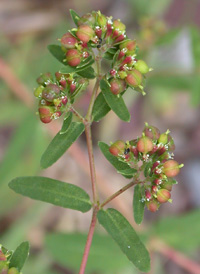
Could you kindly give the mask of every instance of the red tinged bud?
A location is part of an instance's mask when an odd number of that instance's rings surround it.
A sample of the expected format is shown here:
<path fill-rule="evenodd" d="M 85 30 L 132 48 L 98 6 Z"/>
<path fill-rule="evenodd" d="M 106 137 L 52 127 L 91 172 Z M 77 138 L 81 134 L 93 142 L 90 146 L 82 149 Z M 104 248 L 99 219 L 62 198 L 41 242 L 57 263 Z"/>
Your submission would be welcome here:
<path fill-rule="evenodd" d="M 131 63 L 133 61 L 131 56 L 127 56 L 122 62 L 122 65 Z"/>
<path fill-rule="evenodd" d="M 157 152 L 159 156 L 163 155 L 166 151 L 166 150 L 165 146 L 162 146 L 158 148 Z"/>
<path fill-rule="evenodd" d="M 171 197 L 171 193 L 166 189 L 160 189 L 159 191 L 158 189 L 157 195 L 157 199 L 160 203 L 164 203 L 168 201 Z"/>
<path fill-rule="evenodd" d="M 128 40 L 130 41 L 126 41 L 121 44 L 119 45 L 121 46 L 119 46 L 121 50 L 125 48 L 126 50 L 126 54 L 129 55 L 133 55 L 135 53 L 136 47 L 136 41 L 132 40 Z"/>
<path fill-rule="evenodd" d="M 99 15 L 98 13 L 97 21 L 98 25 L 103 28 L 106 26 L 107 20 L 106 16 L 100 13 Z"/>
<path fill-rule="evenodd" d="M 107 27 L 106 38 L 110 36 L 112 34 L 113 28 L 112 30 L 112 25 L 111 24 L 107 24 Z"/>
<path fill-rule="evenodd" d="M 75 83 L 71 83 L 70 88 L 70 92 L 73 93 L 76 89 L 76 84 Z"/>
<path fill-rule="evenodd" d="M 73 67 L 79 65 L 81 61 L 81 54 L 78 50 L 74 49 L 71 49 L 67 51 L 66 55 L 66 59 L 69 65 Z"/>
<path fill-rule="evenodd" d="M 48 73 L 44 73 L 40 75 L 37 79 L 38 80 L 36 80 L 39 85 L 44 85 L 45 86 L 49 82 L 53 80 L 53 78 L 50 72 L 46 72 Z"/>
<path fill-rule="evenodd" d="M 163 165 L 163 171 L 167 177 L 173 177 L 179 174 L 180 170 L 178 162 L 177 162 L 174 160 L 170 160 L 166 161 Z"/>
<path fill-rule="evenodd" d="M 115 40 L 115 44 L 116 43 L 123 41 L 125 39 L 125 35 L 123 34 L 119 35 Z"/>
<path fill-rule="evenodd" d="M 160 205 L 159 204 L 155 199 L 153 199 L 148 202 L 146 202 L 146 205 L 149 211 L 154 212 L 156 212 L 158 209 Z"/>
<path fill-rule="evenodd" d="M 120 30 L 121 31 L 125 31 L 126 27 L 118 18 L 117 20 L 115 20 L 113 21 L 113 25 L 114 29 Z"/>
<path fill-rule="evenodd" d="M 110 146 L 109 150 L 112 155 L 117 156 L 120 154 L 123 154 L 124 152 L 125 147 L 125 143 L 121 140 L 119 140 L 117 141 Z"/>
<path fill-rule="evenodd" d="M 100 39 L 102 35 L 102 29 L 100 28 L 96 28 L 95 31 L 95 33 Z"/>
<path fill-rule="evenodd" d="M 66 88 L 66 80 L 65 79 L 61 79 L 59 82 L 62 87 L 65 88 Z"/>
<path fill-rule="evenodd" d="M 111 69 L 110 72 L 110 73 L 113 77 L 116 73 L 116 70 L 115 69 Z"/>
<path fill-rule="evenodd" d="M 128 72 L 127 77 L 125 79 L 128 85 L 133 86 L 131 87 L 136 87 L 142 83 L 142 75 L 138 70 L 134 69 L 133 70 Z"/>
<path fill-rule="evenodd" d="M 157 177 L 154 181 L 154 182 L 156 185 L 160 185 L 162 182 L 162 180 L 158 178 Z"/>
<path fill-rule="evenodd" d="M 6 261 L 7 259 L 4 253 L 0 250 L 0 261 Z"/>
<path fill-rule="evenodd" d="M 54 108 L 50 106 L 41 106 L 43 107 L 39 107 L 38 111 L 39 111 L 40 120 L 44 123 L 50 123 L 52 120 L 53 119 L 52 116 L 54 113 Z"/>
<path fill-rule="evenodd" d="M 49 84 L 43 89 L 42 94 L 42 98 L 49 102 L 53 102 L 54 99 L 58 98 L 58 97 L 60 93 L 60 88 L 55 84 Z"/>
<path fill-rule="evenodd" d="M 154 185 L 153 185 L 151 189 L 152 189 L 152 193 L 155 194 L 157 193 L 158 189 L 158 187 Z"/>
<path fill-rule="evenodd" d="M 61 98 L 63 99 L 61 101 L 63 105 L 66 105 L 68 101 L 67 97 L 66 96 Z"/>
<path fill-rule="evenodd" d="M 120 51 L 118 56 L 118 60 L 122 58 L 123 56 L 124 58 L 125 53 L 122 51 Z"/>
<path fill-rule="evenodd" d="M 148 202 L 152 197 L 152 195 L 150 191 L 146 189 L 145 192 L 145 197 Z"/>
<path fill-rule="evenodd" d="M 158 139 L 160 136 L 160 132 L 158 128 L 153 126 L 151 126 L 147 124 L 145 124 L 145 127 L 143 131 L 145 135 L 146 136 L 152 139 L 153 140 L 158 140 Z"/>
<path fill-rule="evenodd" d="M 90 26 L 86 25 L 83 25 L 79 26 L 79 27 L 76 33 L 76 34 L 79 39 L 80 40 L 84 43 L 88 43 L 94 36 L 95 35 L 94 31 Z"/>
<path fill-rule="evenodd" d="M 126 89 L 126 82 L 124 80 L 120 79 L 112 79 L 110 82 L 111 87 L 110 88 L 111 92 L 116 95 L 122 92 Z"/>
<path fill-rule="evenodd" d="M 139 153 L 136 147 L 132 146 L 130 149 L 132 153 L 133 153 L 136 158 L 137 158 Z"/>
<path fill-rule="evenodd" d="M 64 47 L 68 49 L 72 49 L 76 47 L 75 46 L 78 41 L 73 35 L 68 32 L 69 33 L 64 34 L 61 39 L 61 43 Z"/>
<path fill-rule="evenodd" d="M 153 149 L 153 144 L 152 140 L 148 137 L 147 136 L 143 136 L 138 140 L 137 145 L 137 149 L 138 151 L 143 153 L 145 154 L 149 152 Z"/>

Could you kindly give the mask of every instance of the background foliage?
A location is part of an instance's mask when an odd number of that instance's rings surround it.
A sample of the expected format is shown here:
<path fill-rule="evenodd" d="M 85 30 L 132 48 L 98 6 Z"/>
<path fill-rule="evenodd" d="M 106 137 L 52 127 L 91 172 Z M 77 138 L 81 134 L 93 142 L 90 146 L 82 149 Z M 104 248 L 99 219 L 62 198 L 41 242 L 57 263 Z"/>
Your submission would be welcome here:
<path fill-rule="evenodd" d="M 129 36 L 138 40 L 140 49 L 139 54 L 154 70 L 149 75 L 146 87 L 147 94 L 144 98 L 139 94 L 128 92 L 124 97 L 132 117 L 130 123 L 122 123 L 115 114 L 110 112 L 107 117 L 93 126 L 95 141 L 95 154 L 102 199 L 123 186 L 125 181 L 103 157 L 96 142 L 100 140 L 106 143 L 118 139 L 132 139 L 141 133 L 145 120 L 164 131 L 169 127 L 176 144 L 176 159 L 186 165 L 178 178 L 179 184 L 175 186 L 172 194 L 173 204 L 165 204 L 156 215 L 145 211 L 144 225 L 135 226 L 132 214 L 132 191 L 117 199 L 112 206 L 124 214 L 131 224 L 138 230 L 145 242 L 155 237 L 161 238 L 170 246 L 179 250 L 192 259 L 198 261 L 200 220 L 199 202 L 200 126 L 199 122 L 200 84 L 199 76 L 200 68 L 200 44 L 199 19 L 200 5 L 199 1 L 159 0 L 94 1 L 84 0 L 68 1 L 50 1 L 2 0 L 0 6 L 0 27 L 1 31 L 0 62 L 0 158 L 1 162 L 0 169 L 0 242 L 10 249 L 15 249 L 23 241 L 29 240 L 31 245 L 30 256 L 22 272 L 31 274 L 40 273 L 47 274 L 76 273 L 85 241 L 91 213 L 84 214 L 33 201 L 16 194 L 8 188 L 8 182 L 18 176 L 40 175 L 74 183 L 89 192 L 89 178 L 85 158 L 85 142 L 84 135 L 56 164 L 45 171 L 40 169 L 40 158 L 52 137 L 60 128 L 56 120 L 51 127 L 42 125 L 35 114 L 37 110 L 31 97 L 35 84 L 35 78 L 42 72 L 48 71 L 53 72 L 60 69 L 61 65 L 51 56 L 46 48 L 48 44 L 53 44 L 72 24 L 69 14 L 69 8 L 75 9 L 80 15 L 92 10 L 100 10 L 104 13 L 120 19 L 126 24 Z M 113 241 L 107 236 L 102 228 L 98 227 L 92 248 L 87 273 L 121 273 L 125 274 L 138 273 L 123 255 Z M 188 273 L 157 252 L 153 258 L 153 273 Z M 85 106 L 90 98 L 86 92 L 76 104 L 81 113 L 85 113 Z M 10 69 L 23 86 L 22 88 L 11 76 Z M 17 95 L 13 93 L 16 89 L 21 92 Z M 113 253 L 117 263 L 113 264 Z M 24 88 L 27 93 L 23 94 Z"/>

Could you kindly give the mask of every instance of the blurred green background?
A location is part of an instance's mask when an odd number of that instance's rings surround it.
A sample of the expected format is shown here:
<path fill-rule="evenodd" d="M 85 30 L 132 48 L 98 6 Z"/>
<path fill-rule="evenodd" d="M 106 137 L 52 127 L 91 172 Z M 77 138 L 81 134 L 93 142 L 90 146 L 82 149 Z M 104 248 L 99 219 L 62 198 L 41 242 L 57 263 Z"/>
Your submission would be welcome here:
<path fill-rule="evenodd" d="M 200 0 L 132 0 L 102 1 L 76 0 L 72 1 L 34 0 L 1 0 L 0 6 L 0 150 L 0 243 L 12 250 L 23 240 L 29 240 L 31 244 L 30 256 L 24 268 L 23 274 L 70 274 L 77 273 L 90 220 L 91 212 L 84 214 L 33 201 L 15 194 L 8 187 L 8 182 L 16 176 L 35 175 L 39 174 L 79 185 L 90 193 L 90 180 L 83 167 L 86 162 L 76 159 L 82 157 L 76 146 L 72 153 L 67 153 L 52 167 L 44 171 L 40 169 L 40 158 L 52 137 L 52 129 L 55 133 L 59 129 L 57 121 L 53 123 L 53 128 L 41 124 L 36 114 L 37 110 L 36 101 L 32 96 L 33 90 L 36 85 L 35 79 L 42 72 L 59 70 L 60 64 L 51 56 L 46 47 L 53 43 L 73 26 L 69 13 L 71 7 L 80 15 L 95 10 L 99 10 L 106 15 L 121 19 L 126 24 L 128 37 L 137 39 L 140 50 L 139 54 L 153 70 L 148 76 L 146 87 L 147 96 L 143 96 L 130 90 L 125 96 L 132 118 L 130 123 L 123 123 L 111 112 L 99 123 L 93 125 L 96 163 L 98 172 L 102 176 L 104 183 L 99 181 L 102 199 L 120 188 L 127 181 L 119 176 L 103 157 L 97 146 L 97 140 L 108 142 L 120 139 L 130 140 L 140 135 L 145 122 L 154 125 L 164 132 L 169 128 L 176 144 L 175 159 L 185 165 L 177 179 L 179 183 L 172 191 L 173 204 L 164 204 L 156 214 L 145 212 L 144 224 L 140 227 L 133 226 L 140 232 L 146 242 L 157 236 L 193 260 L 199 262 L 200 240 L 199 234 L 200 228 L 200 182 L 199 178 L 200 162 L 200 15 Z M 87 273 L 94 274 L 125 274 L 138 273 L 110 239 L 105 235 L 105 231 L 98 226 L 91 252 Z M 188 272 L 158 253 L 155 253 L 152 262 L 152 274 L 172 273 L 176 274 Z M 121 211 L 134 226 L 132 212 L 132 190 L 110 205 Z M 78 109 L 84 113 L 90 96 L 86 92 L 76 105 Z M 78 149 L 82 149 L 82 153 L 86 154 L 85 139 L 83 135 L 78 142 Z"/>

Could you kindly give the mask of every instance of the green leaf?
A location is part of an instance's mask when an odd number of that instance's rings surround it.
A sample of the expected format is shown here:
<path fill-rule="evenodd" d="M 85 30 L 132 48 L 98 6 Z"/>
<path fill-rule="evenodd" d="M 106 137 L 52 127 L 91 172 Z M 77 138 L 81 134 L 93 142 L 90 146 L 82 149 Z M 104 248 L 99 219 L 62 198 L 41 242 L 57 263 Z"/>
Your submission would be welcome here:
<path fill-rule="evenodd" d="M 119 160 L 117 157 L 112 155 L 109 151 L 109 147 L 106 143 L 102 142 L 99 142 L 98 145 L 101 151 L 107 160 L 117 169 L 118 173 L 122 174 L 124 177 L 128 178 L 132 178 L 134 173 L 136 172 L 136 170 L 132 168 L 127 164 Z"/>
<path fill-rule="evenodd" d="M 78 22 L 80 18 L 80 16 L 72 9 L 68 10 L 70 11 L 70 14 L 74 23 L 77 25 L 75 26 L 78 26 Z"/>
<path fill-rule="evenodd" d="M 9 187 L 17 193 L 30 198 L 41 201 L 53 204 L 61 207 L 73 209 L 78 210 L 82 212 L 87 212 L 91 207 L 91 202 L 88 194 L 81 188 L 77 186 L 67 183 L 56 180 L 50 178 L 35 176 L 31 177 L 19 177 L 14 179 L 9 183 Z"/>
<path fill-rule="evenodd" d="M 77 74 L 85 78 L 90 79 L 94 79 L 96 77 L 94 69 L 92 67 L 88 67 L 85 69 L 77 72 Z"/>
<path fill-rule="evenodd" d="M 21 271 L 27 258 L 29 254 L 29 248 L 30 250 L 29 242 L 24 242 L 20 244 L 14 252 L 12 256 L 10 261 L 9 268 L 14 267 L 18 269 L 18 271 Z"/>
<path fill-rule="evenodd" d="M 110 110 L 110 108 L 107 103 L 102 93 L 103 92 L 100 92 L 95 101 L 93 108 L 92 114 L 93 120 L 97 122 L 98 121 L 102 119 Z"/>
<path fill-rule="evenodd" d="M 148 252 L 133 228 L 121 213 L 114 209 L 110 208 L 106 210 L 100 210 L 97 215 L 99 222 L 106 230 L 117 243 L 121 249 L 126 255 L 131 262 L 141 271 L 148 272 L 150 269 L 150 258 Z"/>
<path fill-rule="evenodd" d="M 58 132 L 51 142 L 42 156 L 41 160 L 41 164 L 42 168 L 46 168 L 50 166 L 55 163 L 76 140 L 82 133 L 84 131 L 84 127 L 83 123 L 77 122 L 72 122 L 69 128 L 65 134 L 60 134 L 60 132 Z"/>
<path fill-rule="evenodd" d="M 66 118 L 65 116 L 62 127 L 60 131 L 60 134 L 65 134 L 69 128 L 71 124 L 73 115 L 72 116 L 72 112 L 68 112 L 67 114 L 68 114 Z"/>
<path fill-rule="evenodd" d="M 76 65 L 76 70 L 82 68 L 86 68 L 90 66 L 95 62 L 93 57 L 91 56 L 89 56 L 89 57 L 85 59 L 77 66 Z"/>
<path fill-rule="evenodd" d="M 110 90 L 110 88 L 108 84 L 105 80 L 102 79 L 100 82 L 100 87 L 102 91 L 104 97 L 106 101 L 109 106 L 116 114 L 121 120 L 128 122 L 130 121 L 130 114 L 127 108 L 121 95 L 120 94 L 116 95 L 113 94 Z"/>
<path fill-rule="evenodd" d="M 61 46 L 57 45 L 48 45 L 48 47 L 47 47 L 50 53 L 60 62 L 65 65 L 66 65 L 66 62 L 62 61 L 65 59 L 65 54 L 62 49 Z M 69 67 L 71 68 L 70 65 Z"/>
<path fill-rule="evenodd" d="M 124 274 L 123 270 L 132 265 L 126 257 L 127 256 L 123 256 L 120 249 L 110 236 L 106 235 L 100 235 L 95 233 L 93 238 L 91 247 L 88 259 L 85 273 L 98 273 L 115 274 L 119 272 Z M 68 234 L 60 233 L 53 233 L 46 236 L 45 243 L 45 248 L 50 254 L 53 260 L 63 266 L 72 269 L 76 273 L 78 273 L 82 258 L 87 237 L 87 234 L 73 233 Z M 134 270 L 130 273 L 135 273 Z"/>
<path fill-rule="evenodd" d="M 179 250 L 188 251 L 194 250 L 194 249 L 199 247 L 200 243 L 199 230 L 200 232 L 200 209 L 198 209 L 181 216 L 177 216 L 171 217 L 166 218 L 166 217 L 161 220 L 156 224 L 153 227 L 153 231 L 152 231 L 155 235 L 155 236 L 160 238 L 168 244 Z"/>
<path fill-rule="evenodd" d="M 141 224 L 142 220 L 143 220 L 145 204 L 143 200 L 142 201 L 143 195 L 143 186 L 138 184 L 138 185 L 135 186 L 134 190 L 133 205 L 134 217 L 135 221 L 137 224 Z"/>
<path fill-rule="evenodd" d="M 153 164 L 151 161 L 149 163 L 148 161 L 145 165 L 144 172 L 144 176 L 147 177 L 153 175 L 151 173 L 151 169 Z"/>

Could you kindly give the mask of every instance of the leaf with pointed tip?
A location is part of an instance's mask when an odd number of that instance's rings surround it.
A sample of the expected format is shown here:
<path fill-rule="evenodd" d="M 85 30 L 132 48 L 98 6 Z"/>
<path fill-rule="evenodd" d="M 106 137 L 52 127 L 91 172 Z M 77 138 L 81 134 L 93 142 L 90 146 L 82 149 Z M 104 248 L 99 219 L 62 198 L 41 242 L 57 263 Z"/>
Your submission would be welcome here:
<path fill-rule="evenodd" d="M 78 26 L 78 22 L 80 18 L 80 16 L 72 9 L 68 10 L 70 11 L 70 14 L 73 21 L 76 25 L 77 26 Z"/>
<path fill-rule="evenodd" d="M 82 133 L 84 131 L 84 127 L 83 123 L 79 122 L 72 122 L 69 128 L 65 134 L 60 134 L 60 132 L 58 132 L 51 142 L 42 156 L 41 161 L 41 167 L 43 168 L 47 168 L 56 162 L 65 152 L 76 140 Z"/>
<path fill-rule="evenodd" d="M 72 116 L 72 112 L 68 112 L 67 114 L 68 114 L 66 118 L 64 118 L 63 124 L 61 130 L 60 129 L 60 134 L 65 134 L 69 128 L 71 124 L 73 115 Z"/>
<path fill-rule="evenodd" d="M 100 92 L 95 101 L 93 108 L 92 114 L 93 120 L 97 122 L 98 121 L 102 119 L 111 109 L 108 105 L 102 93 L 103 92 Z"/>
<path fill-rule="evenodd" d="M 29 254 L 29 251 L 30 247 L 29 242 L 22 242 L 17 248 L 14 252 L 10 260 L 9 268 L 10 268 L 14 267 L 18 269 L 18 271 L 21 271 L 27 258 Z"/>
<path fill-rule="evenodd" d="M 65 54 L 62 49 L 60 45 L 48 45 L 48 47 L 47 47 L 50 53 L 60 62 L 65 65 L 66 65 L 66 62 L 62 61 L 65 59 Z"/>
<path fill-rule="evenodd" d="M 130 121 L 130 114 L 127 108 L 121 95 L 120 94 L 116 95 L 115 95 L 110 91 L 110 87 L 106 81 L 102 79 L 100 82 L 100 87 L 104 97 L 106 101 L 109 106 L 121 120 L 128 122 Z"/>
<path fill-rule="evenodd" d="M 98 145 L 101 151 L 105 157 L 117 170 L 120 174 L 127 178 L 132 178 L 134 173 L 136 172 L 136 170 L 132 168 L 127 164 L 121 161 L 115 156 L 112 155 L 109 150 L 109 146 L 105 143 L 103 142 L 99 142 Z"/>
<path fill-rule="evenodd" d="M 92 204 L 90 200 L 89 195 L 81 188 L 77 186 L 49 178 L 45 177 L 34 176 L 32 177 L 19 177 L 14 179 L 9 183 L 9 187 L 17 193 L 28 197 L 37 200 L 53 204 L 54 205 L 62 207 L 81 211 L 82 212 L 86 212 L 91 209 Z"/>
<path fill-rule="evenodd" d="M 106 210 L 100 210 L 97 215 L 99 223 L 100 223 L 116 242 L 124 253 L 125 253 L 128 258 L 140 271 L 147 272 L 150 270 L 150 257 L 148 252 L 133 228 L 130 224 L 121 213 L 114 209 L 110 208 Z"/>
<path fill-rule="evenodd" d="M 134 217 L 135 221 L 137 224 L 141 224 L 142 220 L 143 220 L 145 204 L 143 200 L 142 201 L 143 196 L 143 192 L 144 186 L 143 186 L 139 184 L 135 186 L 134 190 L 133 205 Z"/>

